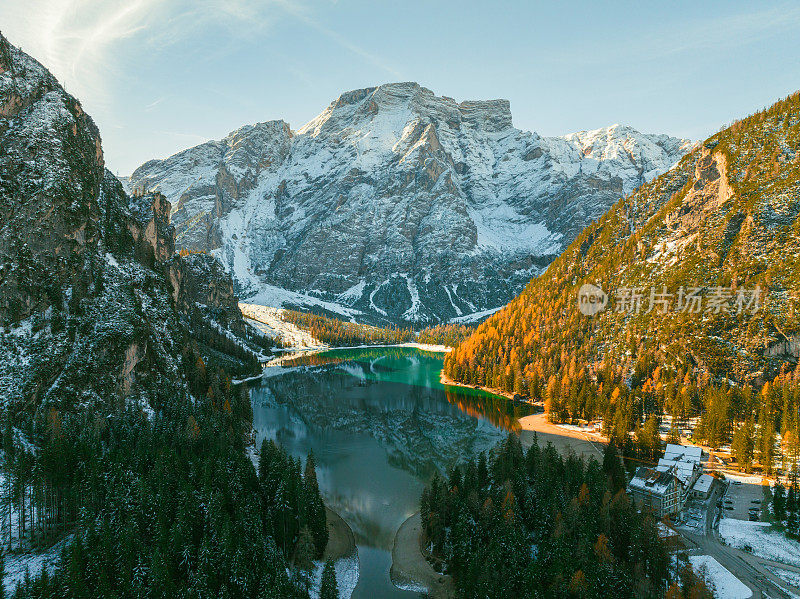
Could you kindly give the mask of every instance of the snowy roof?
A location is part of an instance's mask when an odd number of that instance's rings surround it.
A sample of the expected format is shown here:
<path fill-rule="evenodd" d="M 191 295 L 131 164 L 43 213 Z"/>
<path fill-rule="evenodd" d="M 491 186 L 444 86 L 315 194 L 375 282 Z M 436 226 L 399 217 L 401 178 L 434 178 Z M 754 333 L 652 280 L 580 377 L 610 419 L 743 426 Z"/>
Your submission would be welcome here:
<path fill-rule="evenodd" d="M 672 461 L 680 460 L 700 463 L 702 460 L 702 450 L 700 447 L 692 446 L 686 446 L 674 444 L 668 444 L 665 451 L 664 459 Z"/>
<path fill-rule="evenodd" d="M 651 468 L 638 467 L 635 475 L 629 483 L 629 488 L 637 489 L 649 492 L 655 494 L 664 494 L 669 489 L 674 477 L 671 473 L 659 471 Z"/>
<path fill-rule="evenodd" d="M 677 536 L 678 533 L 673 529 L 665 525 L 663 522 L 659 521 L 657 524 L 658 533 L 660 538 L 668 538 L 672 537 Z"/>
<path fill-rule="evenodd" d="M 689 461 L 661 458 L 656 466 L 656 470 L 663 472 L 667 472 L 672 471 L 681 483 L 682 485 L 686 486 L 694 474 L 694 470 L 697 463 Z"/>
<path fill-rule="evenodd" d="M 710 489 L 714 479 L 713 477 L 707 474 L 704 474 L 698 478 L 693 487 L 694 490 L 700 492 L 704 493 L 708 493 Z"/>

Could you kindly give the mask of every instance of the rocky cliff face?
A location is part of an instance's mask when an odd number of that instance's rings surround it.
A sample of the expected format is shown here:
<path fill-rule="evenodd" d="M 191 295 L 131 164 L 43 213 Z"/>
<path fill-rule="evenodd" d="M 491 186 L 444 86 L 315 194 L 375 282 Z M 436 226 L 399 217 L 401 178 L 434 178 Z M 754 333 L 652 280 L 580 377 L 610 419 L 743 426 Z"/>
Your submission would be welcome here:
<path fill-rule="evenodd" d="M 98 406 L 107 412 L 110 406 L 133 404 L 147 410 L 159 408 L 172 397 L 185 397 L 188 392 L 180 365 L 183 350 L 199 336 L 207 351 L 232 351 L 241 366 L 254 357 L 248 342 L 236 339 L 246 331 L 232 294 L 232 283 L 209 256 L 183 260 L 174 253 L 174 229 L 170 223 L 171 205 L 160 192 L 129 198 L 119 181 L 105 169 L 98 129 L 77 100 L 65 92 L 45 68 L 0 37 L 0 356 L 0 411 L 9 407 L 19 418 L 42 413 L 43 405 L 64 409 Z"/>
<path fill-rule="evenodd" d="M 179 311 L 185 314 L 199 312 L 202 317 L 210 319 L 223 329 L 243 337 L 247 335 L 247 329 L 238 306 L 238 299 L 234 291 L 233 282 L 218 260 L 209 254 L 189 254 L 178 260 L 174 260 L 170 263 L 169 274 L 172 285 L 174 301 Z"/>
<path fill-rule="evenodd" d="M 82 290 L 84 282 L 79 277 L 83 263 L 95 250 L 98 242 L 100 210 L 98 202 L 103 180 L 103 159 L 98 129 L 83 111 L 78 101 L 64 92 L 53 77 L 43 67 L 0 37 L 0 229 L 0 283 L 4 287 L 0 299 L 0 324 L 18 321 L 59 301 L 55 283 L 68 281 Z"/>
<path fill-rule="evenodd" d="M 243 127 L 221 141 L 211 141 L 168 158 L 148 162 L 132 173 L 131 187 L 162 192 L 173 204 L 178 248 L 213 251 L 232 274 L 239 291 L 256 303 L 314 303 L 349 316 L 361 311 L 361 318 L 410 322 L 446 320 L 501 305 L 544 268 L 587 224 L 601 216 L 616 200 L 671 167 L 688 150 L 688 142 L 662 135 L 644 135 L 621 125 L 552 139 L 513 128 L 509 103 L 505 100 L 457 102 L 409 82 L 346 92 L 310 122 L 294 133 L 283 120 Z M 283 294 L 282 288 L 303 294 Z"/>

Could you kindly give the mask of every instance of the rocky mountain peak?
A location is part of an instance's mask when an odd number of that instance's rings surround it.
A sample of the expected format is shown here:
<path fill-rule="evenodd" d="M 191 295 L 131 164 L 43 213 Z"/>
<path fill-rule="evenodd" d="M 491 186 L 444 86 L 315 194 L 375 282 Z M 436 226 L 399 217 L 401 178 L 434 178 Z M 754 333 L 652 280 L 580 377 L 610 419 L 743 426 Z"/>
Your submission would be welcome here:
<path fill-rule="evenodd" d="M 159 190 L 172 202 L 178 248 L 214 252 L 232 273 L 241 295 L 268 304 L 282 304 L 287 296 L 349 316 L 360 311 L 366 319 L 419 322 L 447 320 L 499 306 L 515 294 L 531 276 L 538 274 L 569 241 L 626 193 L 670 168 L 688 149 L 686 140 L 643 134 L 621 125 L 552 139 L 514 129 L 508 100 L 456 101 L 412 82 L 386 84 L 344 93 L 294 134 L 283 120 L 241 128 L 220 142 L 209 142 L 157 162 L 146 163 L 133 174 L 132 185 Z"/>
<path fill-rule="evenodd" d="M 333 102 L 319 115 L 298 130 L 300 134 L 318 135 L 326 133 L 347 135 L 348 131 L 359 131 L 372 124 L 383 129 L 389 129 L 399 138 L 410 121 L 418 120 L 439 126 L 457 129 L 462 125 L 488 131 L 501 131 L 512 127 L 510 104 L 507 100 L 472 101 L 468 100 L 458 103 L 452 98 L 445 96 L 436 96 L 434 92 L 414 82 L 398 82 L 346 92 Z"/>
<path fill-rule="evenodd" d="M 463 101 L 458 106 L 464 122 L 471 126 L 482 128 L 487 131 L 502 131 L 512 128 L 512 118 L 510 106 L 510 101 L 503 99 L 483 101 Z"/>
<path fill-rule="evenodd" d="M 52 280 L 67 278 L 74 269 L 67 261 L 91 254 L 99 238 L 100 207 L 98 201 L 104 175 L 103 157 L 99 131 L 90 117 L 84 113 L 78 101 L 63 90 L 55 79 L 42 65 L 13 46 L 0 35 L 0 48 L 4 69 L 0 76 L 0 283 L 3 287 L 0 297 L 0 323 L 17 321 L 53 304 Z M 22 262 L 15 259 L 24 254 Z"/>
<path fill-rule="evenodd" d="M 276 120 L 246 126 L 231 132 L 223 141 L 224 155 L 221 160 L 229 167 L 237 168 L 245 174 L 248 170 L 251 176 L 257 176 L 260 171 L 270 166 L 281 162 L 287 154 L 289 141 L 293 135 L 288 123 L 282 120 Z"/>

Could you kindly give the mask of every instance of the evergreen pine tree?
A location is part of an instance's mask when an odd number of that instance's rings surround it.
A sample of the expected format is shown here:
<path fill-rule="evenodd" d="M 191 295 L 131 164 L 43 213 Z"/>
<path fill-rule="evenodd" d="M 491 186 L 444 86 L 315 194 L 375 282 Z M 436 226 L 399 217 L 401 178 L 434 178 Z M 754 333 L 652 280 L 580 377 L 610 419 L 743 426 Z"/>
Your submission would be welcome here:
<path fill-rule="evenodd" d="M 321 580 L 320 599 L 339 599 L 339 594 L 334 565 L 332 560 L 327 560 L 324 567 Z"/>
<path fill-rule="evenodd" d="M 318 484 L 315 465 L 315 461 L 312 450 L 307 457 L 304 475 L 305 499 L 304 503 L 307 511 L 308 526 L 311 532 L 313 538 L 317 557 L 322 555 L 328 542 L 329 533 L 328 533 L 326 512 L 325 507 Z"/>
<path fill-rule="evenodd" d="M 753 458 L 754 448 L 753 431 L 753 427 L 752 423 L 748 421 L 735 431 L 731 445 L 732 452 L 737 462 L 739 469 L 749 472 Z"/>
<path fill-rule="evenodd" d="M 774 519 L 778 523 L 782 523 L 786 518 L 786 498 L 784 486 L 779 482 L 777 482 L 773 491 L 773 501 L 772 499 Z"/>
<path fill-rule="evenodd" d="M 313 561 L 315 553 L 315 548 L 311 531 L 305 526 L 300 532 L 300 534 L 295 555 L 295 564 L 298 568 L 302 576 L 306 589 L 308 589 L 309 583 L 309 577 L 314 567 Z"/>
<path fill-rule="evenodd" d="M 793 536 L 797 533 L 798 519 L 798 513 L 797 493 L 796 482 L 793 476 L 788 491 L 786 505 L 787 518 L 786 535 Z"/>
<path fill-rule="evenodd" d="M 611 492 L 614 494 L 621 489 L 625 487 L 626 483 L 626 477 L 624 467 L 618 454 L 613 440 L 606 447 L 604 451 L 603 464 L 603 470 L 610 479 L 611 483 Z"/>
<path fill-rule="evenodd" d="M 483 488 L 488 484 L 489 480 L 488 468 L 487 461 L 486 452 L 482 452 L 479 454 L 477 470 L 478 474 L 478 481 L 479 487 Z"/>

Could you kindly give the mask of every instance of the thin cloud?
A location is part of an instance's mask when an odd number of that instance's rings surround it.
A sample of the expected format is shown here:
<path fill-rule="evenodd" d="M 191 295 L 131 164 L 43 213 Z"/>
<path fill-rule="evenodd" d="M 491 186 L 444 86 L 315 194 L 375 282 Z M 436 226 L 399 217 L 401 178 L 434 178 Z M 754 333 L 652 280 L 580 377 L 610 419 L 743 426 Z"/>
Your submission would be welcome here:
<path fill-rule="evenodd" d="M 118 57 L 114 51 L 114 45 L 125 39 L 135 38 L 154 50 L 162 49 L 212 26 L 235 27 L 238 35 L 244 36 L 268 26 L 277 3 L 272 0 L 255 2 L 244 0 L 127 0 L 119 1 L 97 0 L 4 0 L 0 5 L 0 21 L 9 39 L 42 62 L 72 93 L 94 104 L 107 102 L 108 76 L 115 71 Z"/>
<path fill-rule="evenodd" d="M 116 41 L 130 37 L 144 30 L 166 0 L 131 0 L 124 3 L 112 3 L 95 0 L 13 0 L 4 2 L 0 14 L 6 33 L 12 42 L 20 46 L 47 66 L 71 92 L 83 98 L 103 99 L 105 86 L 103 80 L 108 71 L 110 58 L 109 47 Z"/>
<path fill-rule="evenodd" d="M 172 96 L 162 96 L 157 99 L 149 104 L 145 106 L 145 111 L 151 111 L 166 100 Z"/>
<path fill-rule="evenodd" d="M 800 25 L 800 8 L 793 6 L 783 6 L 719 18 L 718 20 L 704 23 L 693 23 L 684 29 L 671 32 L 671 35 L 662 35 L 652 39 L 649 50 L 653 57 L 667 56 L 676 53 L 713 48 L 724 48 L 754 43 L 767 37 L 772 38 L 781 31 L 796 31 Z"/>

